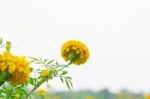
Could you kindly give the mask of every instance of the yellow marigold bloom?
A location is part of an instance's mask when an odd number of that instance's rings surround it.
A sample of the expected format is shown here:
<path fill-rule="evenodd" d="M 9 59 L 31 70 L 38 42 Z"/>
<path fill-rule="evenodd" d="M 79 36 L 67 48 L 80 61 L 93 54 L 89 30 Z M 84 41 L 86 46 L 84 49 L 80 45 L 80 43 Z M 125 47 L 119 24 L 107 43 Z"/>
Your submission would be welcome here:
<path fill-rule="evenodd" d="M 46 93 L 44 89 L 38 89 L 37 92 L 39 95 L 45 95 Z"/>
<path fill-rule="evenodd" d="M 15 66 L 16 64 L 16 69 L 15 70 L 12 74 L 11 77 L 10 82 L 14 84 L 24 84 L 25 82 L 29 77 L 30 70 L 29 67 L 29 62 L 26 61 L 25 57 L 16 57 L 16 62 Z"/>
<path fill-rule="evenodd" d="M 49 71 L 47 70 L 42 70 L 41 72 L 41 76 L 45 77 L 49 76 Z"/>
<path fill-rule="evenodd" d="M 61 97 L 59 96 L 53 96 L 52 99 L 61 99 Z"/>
<path fill-rule="evenodd" d="M 6 71 L 6 69 L 9 73 L 13 73 L 15 69 L 16 66 L 14 64 L 14 60 L 15 56 L 14 56 L 9 52 L 7 51 L 2 54 L 4 55 L 0 55 L 0 71 Z"/>
<path fill-rule="evenodd" d="M 144 99 L 150 99 L 150 95 L 145 95 Z"/>
<path fill-rule="evenodd" d="M 61 50 L 61 55 L 64 59 L 65 61 L 69 61 L 70 59 L 70 55 L 72 52 L 76 52 L 75 53 L 77 56 L 73 62 L 73 63 L 77 65 L 84 64 L 87 60 L 89 57 L 89 51 L 86 45 L 80 41 L 76 40 L 70 40 L 66 42 L 62 45 Z"/>
<path fill-rule="evenodd" d="M 92 96 L 86 96 L 85 99 L 96 99 Z"/>
<path fill-rule="evenodd" d="M 0 71 L 8 71 L 6 72 L 10 73 L 11 76 L 8 81 L 12 83 L 13 84 L 24 84 L 24 82 L 28 79 L 30 71 L 29 68 L 29 62 L 26 61 L 25 57 L 21 57 L 17 56 L 11 54 L 11 53 L 7 51 L 5 52 L 1 55 L 0 56 Z"/>

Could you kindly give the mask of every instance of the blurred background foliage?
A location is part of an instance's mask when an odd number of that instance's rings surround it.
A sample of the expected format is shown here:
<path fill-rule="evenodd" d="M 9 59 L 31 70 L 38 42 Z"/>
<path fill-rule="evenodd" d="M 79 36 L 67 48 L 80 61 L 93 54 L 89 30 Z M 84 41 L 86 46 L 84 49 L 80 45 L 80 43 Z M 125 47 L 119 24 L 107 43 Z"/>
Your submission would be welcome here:
<path fill-rule="evenodd" d="M 134 93 L 127 90 L 122 90 L 118 92 L 115 93 L 111 92 L 107 89 L 103 89 L 101 90 L 96 92 L 96 91 L 87 90 L 73 91 L 63 91 L 55 92 L 45 91 L 45 94 L 41 93 L 43 94 L 37 92 L 34 94 L 36 98 L 37 99 L 150 99 L 150 95 L 149 94 L 139 93 Z"/>

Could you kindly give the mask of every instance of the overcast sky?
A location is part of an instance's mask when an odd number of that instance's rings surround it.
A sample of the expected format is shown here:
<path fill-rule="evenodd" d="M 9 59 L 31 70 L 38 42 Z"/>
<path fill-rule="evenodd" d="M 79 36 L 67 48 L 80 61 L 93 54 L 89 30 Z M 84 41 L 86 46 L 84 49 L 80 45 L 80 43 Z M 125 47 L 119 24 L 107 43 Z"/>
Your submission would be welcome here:
<path fill-rule="evenodd" d="M 117 91 L 125 88 L 134 91 L 139 91 L 150 92 L 150 5 L 150 0 L 0 0 L 0 36 L 6 40 L 10 40 L 14 43 L 13 53 L 21 55 L 29 55 L 39 57 L 56 59 L 63 63 L 64 63 L 63 59 L 60 56 L 60 48 L 63 42 L 67 41 L 65 40 L 75 39 L 83 41 L 89 48 L 91 53 L 90 58 L 88 62 L 82 66 L 73 66 L 68 69 L 71 76 L 72 76 L 74 85 L 74 90 L 82 89 L 86 88 L 89 89 L 98 90 L 107 87 L 113 91 Z M 54 89 L 67 89 L 56 79 L 51 82 Z"/>

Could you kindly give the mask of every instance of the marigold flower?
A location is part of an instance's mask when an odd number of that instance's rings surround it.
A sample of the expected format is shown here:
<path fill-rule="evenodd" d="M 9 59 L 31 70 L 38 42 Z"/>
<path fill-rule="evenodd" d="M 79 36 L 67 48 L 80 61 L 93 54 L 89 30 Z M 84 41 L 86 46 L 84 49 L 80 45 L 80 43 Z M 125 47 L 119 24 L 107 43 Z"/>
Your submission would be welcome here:
<path fill-rule="evenodd" d="M 86 45 L 80 41 L 76 40 L 70 40 L 66 42 L 62 45 L 61 50 L 61 55 L 64 59 L 66 61 L 71 61 L 70 57 L 72 54 L 75 55 L 75 58 L 72 63 L 76 64 L 77 65 L 84 64 L 87 60 L 89 57 L 89 51 Z"/>
<path fill-rule="evenodd" d="M 15 56 L 14 56 L 9 52 L 8 51 L 4 52 L 1 56 L 0 54 L 0 71 L 6 71 L 6 69 L 9 73 L 13 73 L 15 69 L 16 66 L 14 64 L 14 60 Z"/>
<path fill-rule="evenodd" d="M 0 71 L 6 71 L 10 74 L 10 78 L 8 80 L 10 83 L 15 84 L 24 84 L 24 82 L 28 79 L 30 71 L 29 68 L 29 62 L 26 61 L 25 57 L 21 57 L 17 56 L 11 54 L 11 53 L 7 51 L 5 52 L 1 55 L 0 56 Z"/>

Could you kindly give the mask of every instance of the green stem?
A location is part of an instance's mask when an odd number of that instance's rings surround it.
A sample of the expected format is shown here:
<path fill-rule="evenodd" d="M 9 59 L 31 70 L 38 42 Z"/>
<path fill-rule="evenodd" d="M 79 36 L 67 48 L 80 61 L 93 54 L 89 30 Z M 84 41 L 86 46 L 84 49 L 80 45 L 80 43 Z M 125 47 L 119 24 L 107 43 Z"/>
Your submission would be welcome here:
<path fill-rule="evenodd" d="M 4 84 L 3 87 L 7 96 L 8 99 L 9 97 L 9 95 L 5 86 Z"/>
<path fill-rule="evenodd" d="M 79 56 L 79 54 L 75 54 L 77 53 L 75 51 L 71 51 L 69 55 L 69 61 L 68 65 L 72 64 Z"/>
<path fill-rule="evenodd" d="M 44 99 L 44 95 L 43 96 L 42 94 L 41 99 Z"/>
<path fill-rule="evenodd" d="M 46 81 L 46 79 L 42 80 L 30 91 L 27 95 L 26 98 L 28 98 L 36 89 Z"/>
<path fill-rule="evenodd" d="M 70 57 L 70 59 L 67 65 L 65 65 L 61 68 L 57 70 L 60 71 L 61 71 L 66 68 L 70 66 L 75 60 L 78 56 L 78 54 L 77 54 L 73 52 L 72 52 L 69 57 Z"/>
<path fill-rule="evenodd" d="M 56 71 L 59 71 L 57 72 L 61 71 L 66 68 L 69 67 L 70 64 L 66 64 L 68 65 L 65 65 Z"/>
<path fill-rule="evenodd" d="M 58 71 L 62 71 L 64 69 L 68 67 L 73 63 L 74 59 L 75 58 L 70 58 L 70 60 L 66 66 L 65 64 L 62 68 L 58 69 Z"/>
<path fill-rule="evenodd" d="M 6 71 L 0 71 L 0 86 L 4 84 L 6 80 L 8 80 L 10 78 L 10 74 Z"/>

